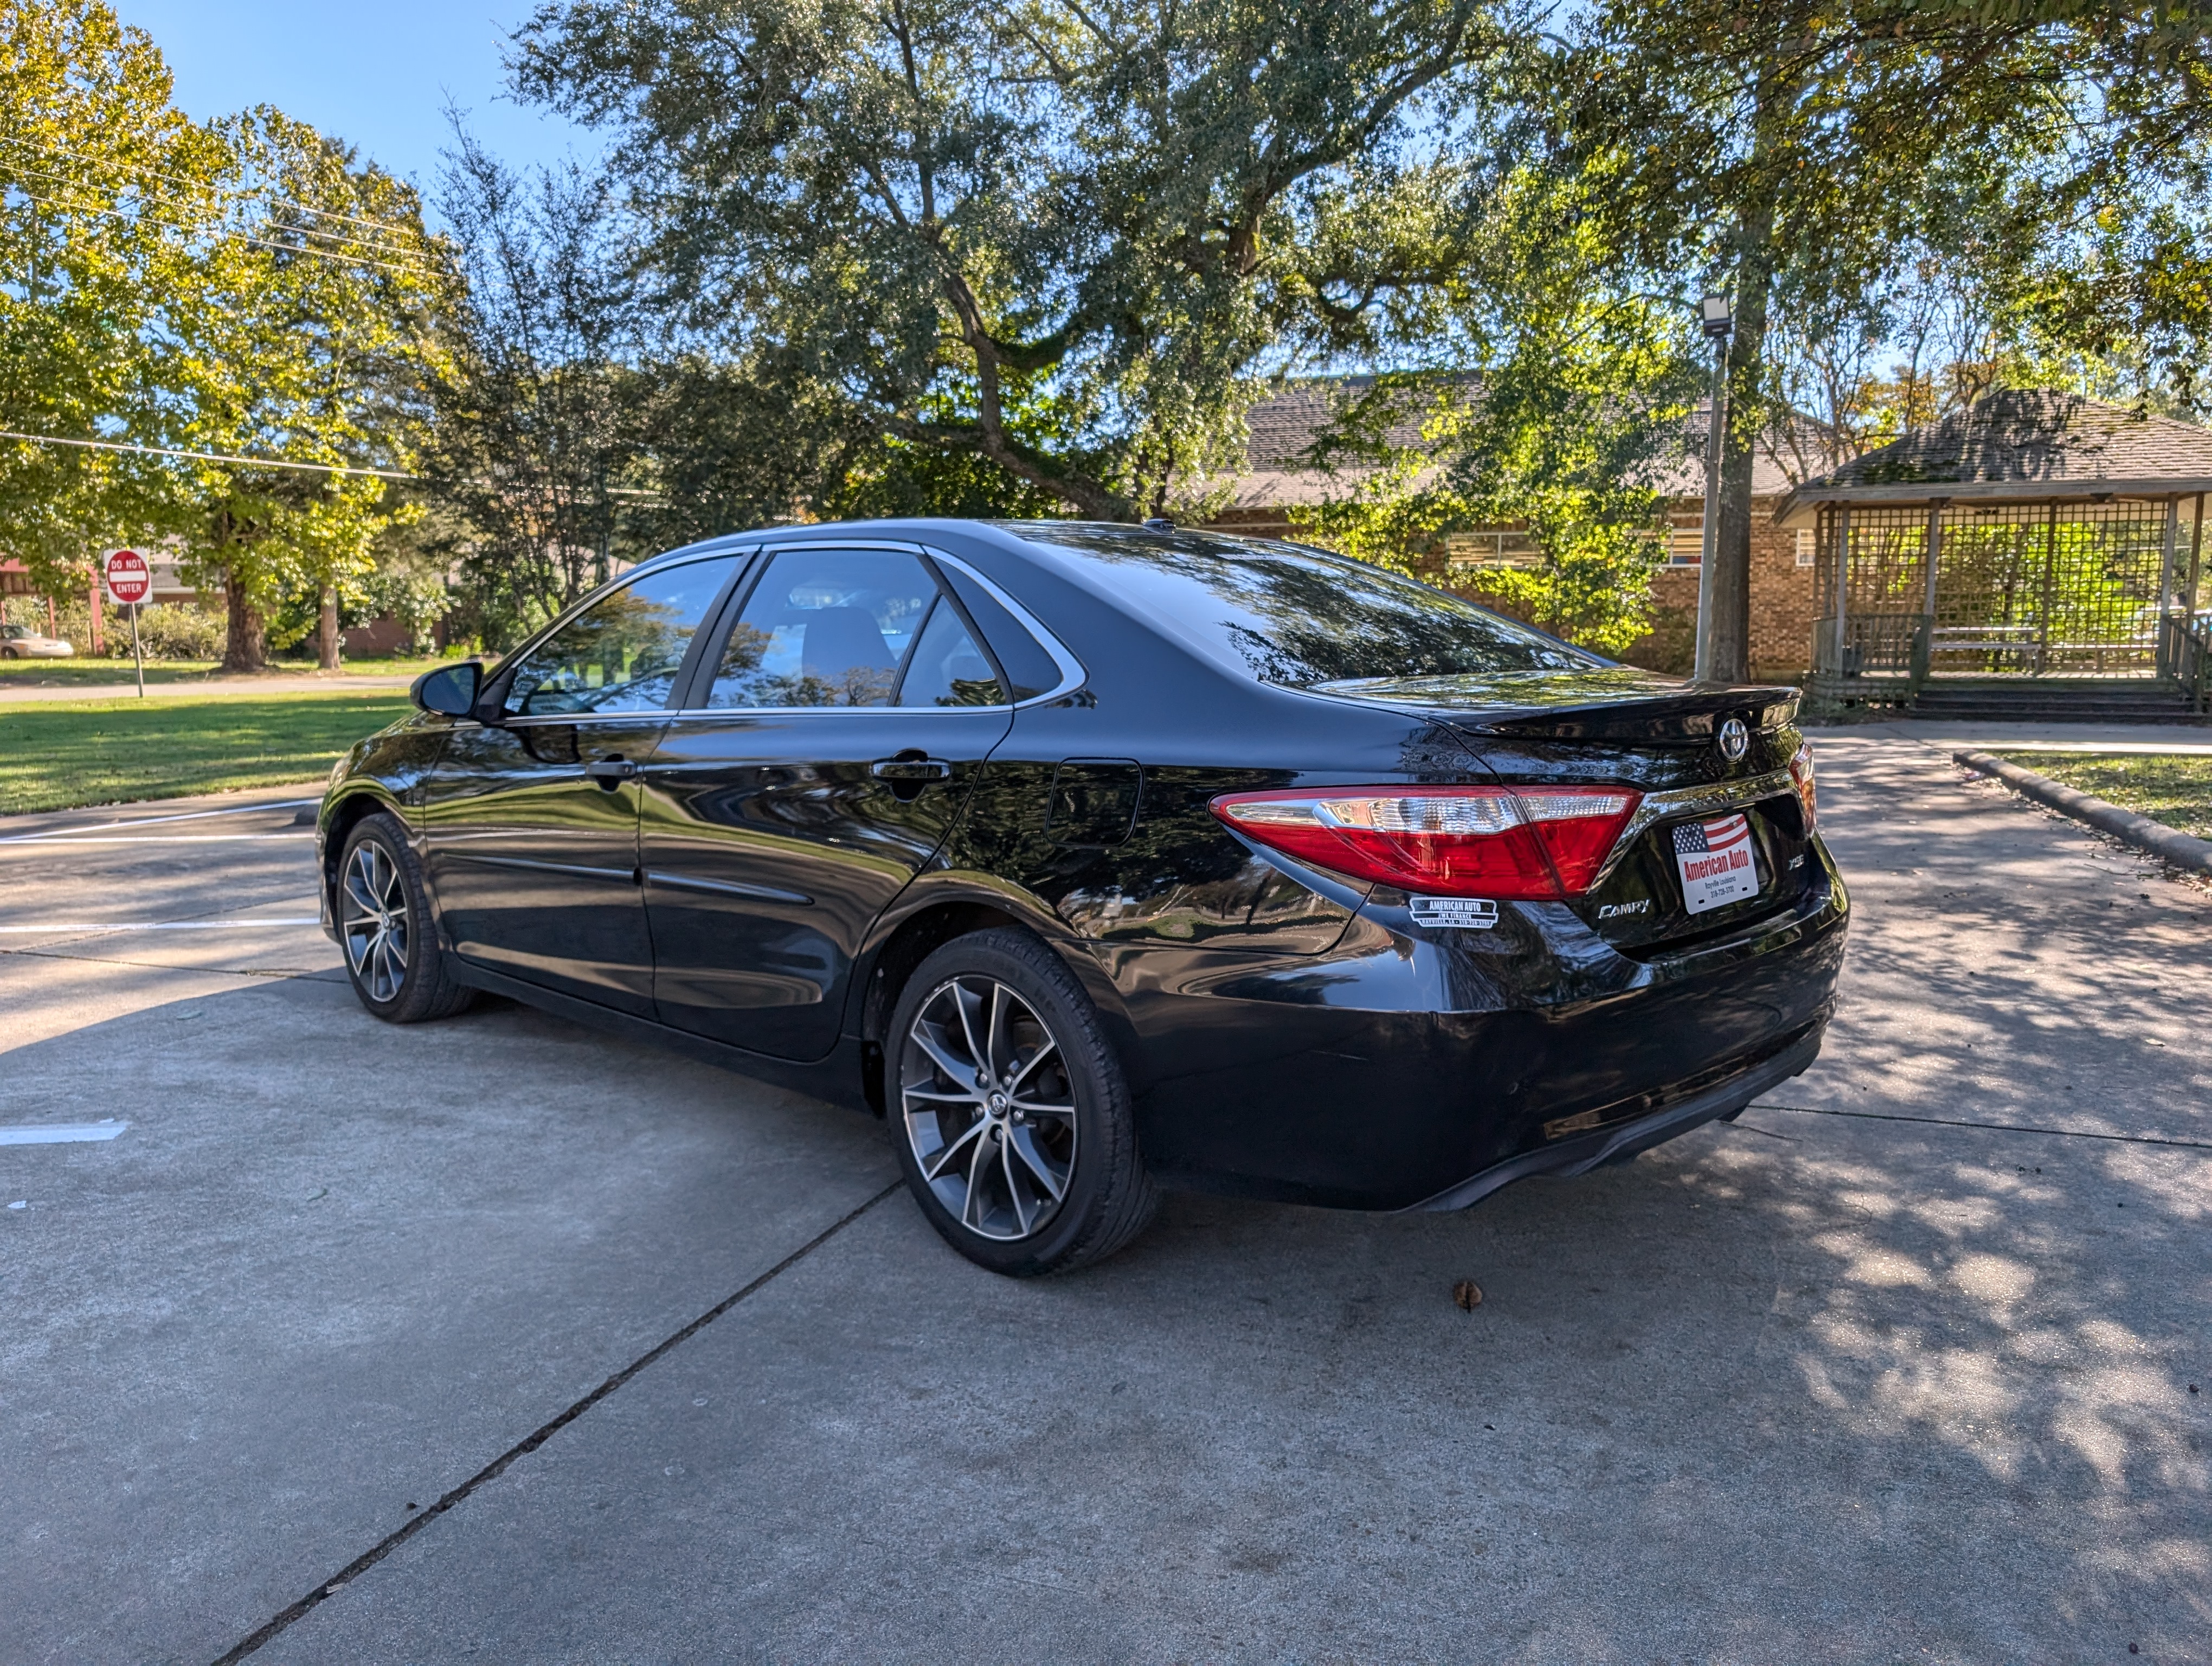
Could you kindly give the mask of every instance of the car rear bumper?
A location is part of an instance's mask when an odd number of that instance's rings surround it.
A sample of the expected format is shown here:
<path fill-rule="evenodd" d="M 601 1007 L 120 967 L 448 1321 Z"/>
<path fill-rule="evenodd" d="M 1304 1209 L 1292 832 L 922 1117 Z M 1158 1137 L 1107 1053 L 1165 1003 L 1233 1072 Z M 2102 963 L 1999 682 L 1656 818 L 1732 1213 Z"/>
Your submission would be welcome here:
<path fill-rule="evenodd" d="M 1139 1097 L 1140 1134 L 1148 1164 L 1170 1183 L 1338 1207 L 1377 1209 L 1458 1208 L 1532 1173 L 1581 1173 L 1733 1112 L 1812 1062 L 1830 1016 L 1846 936 L 1848 902 L 1831 868 L 1796 904 L 1680 952 L 1638 958 L 1615 952 L 1563 908 L 1525 908 L 1522 932 L 1417 933 L 1386 908 L 1368 909 L 1333 953 L 1291 964 L 1199 967 L 1124 992 L 1151 1074 Z"/>
<path fill-rule="evenodd" d="M 1713 1120 L 1731 1120 L 1756 1097 L 1803 1072 L 1818 1056 L 1826 1025 L 1825 1016 L 1766 1057 L 1729 1063 L 1714 1080 L 1714 1072 L 1703 1074 L 1697 1085 L 1662 1091 L 1611 1116 L 1587 1113 L 1596 1118 L 1589 1132 L 1503 1160 L 1411 1207 L 1422 1211 L 1453 1211 L 1467 1207 L 1515 1181 L 1539 1175 L 1571 1177 L 1622 1161 Z"/>

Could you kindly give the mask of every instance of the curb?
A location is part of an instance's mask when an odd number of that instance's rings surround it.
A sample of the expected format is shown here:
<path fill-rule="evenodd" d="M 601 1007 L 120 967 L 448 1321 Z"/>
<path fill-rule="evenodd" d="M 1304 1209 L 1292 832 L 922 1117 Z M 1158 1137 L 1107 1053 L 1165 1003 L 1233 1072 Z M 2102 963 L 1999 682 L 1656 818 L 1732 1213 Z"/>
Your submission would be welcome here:
<path fill-rule="evenodd" d="M 1952 753 L 1954 762 L 1973 771 L 1996 778 L 2027 798 L 2105 832 L 2133 847 L 2155 855 L 2175 866 L 2212 876 L 2212 842 L 2191 836 L 2112 803 L 2072 789 L 2051 779 L 1978 751 L 1966 750 Z"/>

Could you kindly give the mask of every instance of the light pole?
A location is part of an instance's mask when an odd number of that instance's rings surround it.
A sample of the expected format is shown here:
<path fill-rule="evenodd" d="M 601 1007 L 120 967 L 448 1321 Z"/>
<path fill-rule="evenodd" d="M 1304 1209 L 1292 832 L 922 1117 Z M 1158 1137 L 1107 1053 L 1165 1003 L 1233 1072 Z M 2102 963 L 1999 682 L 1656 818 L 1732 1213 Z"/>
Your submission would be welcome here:
<path fill-rule="evenodd" d="M 1732 307 L 1726 295 L 1707 295 L 1699 302 L 1703 334 L 1714 344 L 1715 359 L 1709 428 L 1693 676 L 1701 681 L 1711 677 L 1713 666 L 1713 616 L 1716 592 L 1711 575 L 1717 550 L 1717 509 L 1726 418 L 1728 350 L 1733 330 Z"/>

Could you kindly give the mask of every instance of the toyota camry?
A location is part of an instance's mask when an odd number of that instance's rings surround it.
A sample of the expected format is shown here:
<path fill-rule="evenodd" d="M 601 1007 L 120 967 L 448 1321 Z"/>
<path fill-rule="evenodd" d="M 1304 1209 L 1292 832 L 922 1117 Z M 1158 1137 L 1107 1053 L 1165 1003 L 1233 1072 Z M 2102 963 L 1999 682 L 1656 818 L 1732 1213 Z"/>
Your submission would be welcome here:
<path fill-rule="evenodd" d="M 415 684 L 416 714 L 356 746 L 334 771 L 319 819 L 325 917 L 365 1007 L 397 1024 L 455 1014 L 482 990 L 653 1038 L 888 1119 L 909 1189 L 936 1231 L 982 1267 L 1018 1276 L 1077 1267 L 1126 1243 L 1169 1186 L 1364 1209 L 1459 1209 L 1523 1177 L 1586 1173 L 1741 1108 L 1813 1061 L 1831 1010 L 1849 903 L 1817 829 L 1814 771 L 1790 688 L 1689 683 L 1616 664 L 1437 589 L 1317 549 L 1168 527 L 919 520 L 783 529 L 720 538 L 655 557 L 585 599 L 496 663 L 445 666 Z"/>

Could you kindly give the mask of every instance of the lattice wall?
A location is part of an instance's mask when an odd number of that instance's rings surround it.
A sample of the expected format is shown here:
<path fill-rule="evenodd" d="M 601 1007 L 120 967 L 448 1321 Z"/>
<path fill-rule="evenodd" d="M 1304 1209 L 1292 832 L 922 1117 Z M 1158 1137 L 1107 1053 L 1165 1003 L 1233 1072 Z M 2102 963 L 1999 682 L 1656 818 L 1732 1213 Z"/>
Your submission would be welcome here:
<path fill-rule="evenodd" d="M 1858 674 L 2013 674 L 2148 676 L 2156 673 L 2162 584 L 2166 607 L 2183 603 L 2195 533 L 2193 500 L 2179 504 L 2169 540 L 2169 510 L 2164 501 L 2121 500 L 2106 502 L 1945 507 L 1935 524 L 1935 582 L 1929 587 L 1930 510 L 1926 505 L 1822 509 L 1818 536 L 1817 602 L 1824 668 Z M 1843 605 L 1840 638 L 1836 625 L 1839 593 Z"/>

